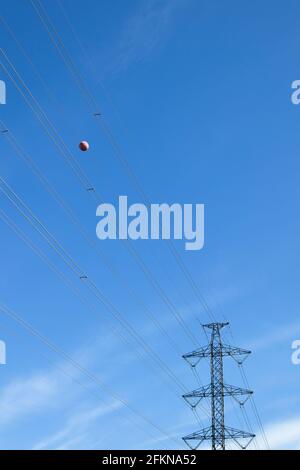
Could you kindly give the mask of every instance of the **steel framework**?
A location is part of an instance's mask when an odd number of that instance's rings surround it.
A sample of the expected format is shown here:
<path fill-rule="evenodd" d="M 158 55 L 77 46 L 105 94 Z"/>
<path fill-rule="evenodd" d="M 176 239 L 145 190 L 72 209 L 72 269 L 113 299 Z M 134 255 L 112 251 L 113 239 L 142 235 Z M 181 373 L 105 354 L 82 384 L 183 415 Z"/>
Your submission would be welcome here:
<path fill-rule="evenodd" d="M 210 439 L 212 450 L 225 450 L 226 440 L 230 439 L 235 441 L 240 447 L 244 449 L 248 446 L 256 435 L 229 427 L 225 425 L 224 397 L 230 396 L 237 400 L 240 405 L 244 404 L 253 392 L 247 389 L 225 384 L 223 374 L 223 357 L 229 356 L 235 359 L 238 363 L 242 363 L 251 352 L 251 351 L 236 347 L 231 346 L 223 343 L 220 330 L 229 324 L 216 322 L 203 325 L 203 327 L 211 331 L 211 338 L 209 344 L 183 356 L 183 357 L 192 367 L 196 367 L 199 361 L 203 358 L 210 358 L 210 384 L 183 395 L 186 401 L 194 410 L 203 398 L 210 398 L 211 406 L 211 426 L 183 437 L 186 444 L 192 449 L 197 449 L 203 441 Z M 245 444 L 241 445 L 241 440 L 244 440 Z"/>

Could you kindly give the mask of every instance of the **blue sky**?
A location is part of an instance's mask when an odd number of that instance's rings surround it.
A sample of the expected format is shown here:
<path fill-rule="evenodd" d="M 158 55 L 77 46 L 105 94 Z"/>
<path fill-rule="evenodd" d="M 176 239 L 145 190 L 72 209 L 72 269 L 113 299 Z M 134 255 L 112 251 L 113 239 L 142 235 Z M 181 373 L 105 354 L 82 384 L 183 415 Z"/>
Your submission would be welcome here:
<path fill-rule="evenodd" d="M 300 337 L 298 306 L 299 250 L 299 108 L 291 103 L 291 82 L 299 78 L 298 39 L 299 4 L 295 1 L 244 1 L 148 0 L 130 1 L 61 0 L 69 20 L 64 17 L 57 1 L 43 3 L 75 64 L 100 105 L 101 111 L 151 202 L 205 203 L 205 248 L 198 252 L 186 252 L 181 241 L 176 242 L 176 247 L 217 318 L 230 320 L 235 344 L 254 350 L 245 367 L 271 448 L 300 448 L 300 400 L 298 390 L 300 368 L 291 363 L 291 342 Z M 1 312 L 0 336 L 7 344 L 7 365 L 0 367 L 0 448 L 96 448 L 162 448 L 179 446 L 172 441 L 201 427 L 180 397 L 180 391 L 144 353 L 119 339 L 123 330 L 102 305 L 69 270 L 2 194 L 1 208 L 71 281 L 97 310 L 90 309 L 1 221 L 1 255 L 0 300 L 105 382 L 115 392 L 167 433 L 168 438 L 140 418 L 137 423 L 125 406 Z M 35 213 L 156 352 L 189 390 L 198 387 L 194 375 L 179 355 L 195 347 L 120 241 L 98 241 L 95 235 L 97 203 L 82 189 L 58 150 L 2 69 L 0 77 L 7 84 L 7 104 L 1 107 L 1 118 L 53 187 L 71 207 L 97 248 L 91 247 L 3 136 L 1 140 L 1 175 Z M 126 194 L 132 203 L 142 201 L 102 133 L 70 73 L 50 39 L 30 2 L 0 0 L 1 14 L 24 50 L 17 45 L 5 26 L 0 22 L 0 46 L 31 90 L 64 141 L 106 202 L 116 203 L 119 195 Z M 199 323 L 209 319 L 171 255 L 165 241 L 136 241 L 133 245 L 202 345 L 206 340 Z M 136 300 L 136 292 L 176 343 L 179 352 L 173 351 Z M 226 363 L 226 382 L 242 386 L 241 378 L 233 366 Z M 242 419 L 240 424 L 231 402 L 227 405 L 227 424 L 246 428 Z M 99 247 L 119 272 L 118 279 L 107 270 L 96 251 Z M 87 154 L 78 152 L 78 141 L 86 138 L 92 147 Z M 207 365 L 201 365 L 198 372 L 204 383 L 208 381 Z M 249 416 L 256 433 L 261 433 L 248 403 Z M 82 51 L 74 36 L 74 29 L 84 47 Z"/>

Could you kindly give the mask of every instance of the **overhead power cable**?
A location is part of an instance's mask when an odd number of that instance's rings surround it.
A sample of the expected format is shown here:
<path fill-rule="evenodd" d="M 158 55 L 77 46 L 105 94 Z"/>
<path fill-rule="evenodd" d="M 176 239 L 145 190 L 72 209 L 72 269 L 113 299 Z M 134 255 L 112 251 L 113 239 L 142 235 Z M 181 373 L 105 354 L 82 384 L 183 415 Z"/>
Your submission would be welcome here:
<path fill-rule="evenodd" d="M 12 189 L 1 176 L 0 178 L 0 190 L 10 201 L 18 211 L 34 228 L 44 239 L 75 275 L 79 279 L 83 281 L 87 287 L 113 317 L 121 325 L 140 347 L 142 347 L 147 355 L 171 378 L 176 382 L 179 387 L 183 388 L 184 386 L 170 369 L 130 323 L 113 303 L 106 297 L 102 291 L 86 272 L 65 249 L 61 244 L 51 233 L 47 228 L 32 211 Z"/>
<path fill-rule="evenodd" d="M 32 159 L 19 145 L 15 137 L 8 128 L 3 121 L 0 120 L 3 134 L 18 156 L 22 159 L 37 178 L 38 178 L 42 185 L 63 210 L 71 221 L 91 247 L 99 257 L 109 271 L 129 293 L 137 302 L 142 307 L 142 311 L 167 340 L 170 345 L 178 355 L 182 355 L 178 345 L 170 335 L 147 305 L 143 299 L 133 288 L 125 276 L 122 276 L 118 269 L 112 263 L 105 252 L 99 248 L 99 244 L 91 237 L 73 211 L 44 175 L 43 173 Z"/>
<path fill-rule="evenodd" d="M 0 303 L 0 310 L 6 315 L 12 319 L 28 331 L 29 333 L 37 338 L 49 348 L 69 363 L 83 375 L 98 386 L 106 393 L 119 402 L 137 417 L 155 429 L 161 434 L 178 444 L 177 440 L 169 436 L 161 427 L 157 425 L 150 419 L 130 404 L 113 390 L 105 382 L 92 372 L 71 357 L 71 356 L 49 339 L 43 335 L 28 322 L 15 312 L 4 305 L 5 304 Z"/>
<path fill-rule="evenodd" d="M 2 54 L 33 101 L 35 105 L 34 107 L 26 95 L 22 90 L 15 79 L 4 64 L 0 60 L 0 65 L 17 89 L 27 104 L 36 116 L 38 120 L 42 125 L 47 134 L 55 145 L 59 152 L 69 164 L 71 162 L 71 167 L 75 174 L 79 179 L 82 185 L 95 200 L 99 203 L 102 198 L 97 192 L 95 186 L 90 184 L 85 174 L 83 173 L 84 177 L 80 175 L 81 168 L 57 131 L 24 81 L 12 63 L 8 58 L 4 51 L 0 49 Z M 134 259 L 148 280 L 151 280 L 151 284 L 171 313 L 183 329 L 190 340 L 197 344 L 196 336 L 192 332 L 180 313 L 164 290 L 156 280 L 153 275 L 129 240 L 122 240 L 126 248 Z"/>
<path fill-rule="evenodd" d="M 113 153 L 124 169 L 136 190 L 141 196 L 144 202 L 149 205 L 149 198 L 126 157 L 121 147 L 101 112 L 95 96 L 89 88 L 84 79 L 78 70 L 70 54 L 61 37 L 49 16 L 45 7 L 40 0 L 31 0 L 31 3 L 55 48 L 66 66 L 87 103 L 91 112 L 95 117 L 97 122 L 112 148 Z M 173 243 L 170 241 L 167 245 L 170 252 L 179 268 L 190 285 L 198 300 L 211 319 L 215 320 L 212 312 L 206 302 L 203 302 L 203 297 L 197 284 L 193 279 L 191 274 L 188 269 Z"/>

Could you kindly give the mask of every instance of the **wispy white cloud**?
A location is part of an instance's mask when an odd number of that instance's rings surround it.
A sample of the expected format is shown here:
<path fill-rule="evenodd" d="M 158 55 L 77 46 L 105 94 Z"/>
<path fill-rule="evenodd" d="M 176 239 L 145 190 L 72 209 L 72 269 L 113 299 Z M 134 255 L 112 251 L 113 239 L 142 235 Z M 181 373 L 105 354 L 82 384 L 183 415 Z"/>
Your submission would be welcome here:
<path fill-rule="evenodd" d="M 272 423 L 266 426 L 265 427 L 265 431 L 269 445 L 272 450 L 300 449 L 300 416 Z M 260 448 L 266 448 L 262 435 L 258 434 L 256 438 Z M 252 445 L 251 448 L 255 448 Z"/>
<path fill-rule="evenodd" d="M 50 366 L 27 375 L 14 378 L 3 387 L 0 391 L 0 425 L 10 425 L 27 416 L 51 411 L 65 405 L 66 401 L 70 404 L 82 391 L 86 392 L 92 385 L 73 365 L 63 360 L 58 359 Z M 71 356 L 84 367 L 91 367 L 100 354 L 105 358 L 110 355 L 116 344 L 116 340 L 112 335 L 108 335 L 104 338 L 99 339 L 94 337 L 92 342 L 79 348 Z M 110 370 L 105 369 L 102 373 L 102 380 L 104 372 L 106 381 L 111 374 Z M 74 387 L 75 381 L 79 386 Z"/>
<path fill-rule="evenodd" d="M 74 445 L 84 441 L 87 434 L 86 432 L 96 420 L 121 408 L 121 403 L 113 401 L 106 405 L 102 405 L 95 407 L 90 407 L 70 415 L 61 429 L 55 433 L 39 442 L 34 447 L 35 450 L 52 449 L 64 450 L 71 449 Z"/>
<path fill-rule="evenodd" d="M 10 423 L 24 416 L 29 413 L 36 413 L 45 407 L 52 403 L 53 398 L 57 395 L 59 388 L 58 376 L 54 371 L 43 372 L 37 373 L 26 378 L 21 378 L 11 381 L 7 386 L 3 388 L 0 394 L 0 421 L 1 425 Z"/>
<path fill-rule="evenodd" d="M 187 0 L 144 0 L 139 3 L 139 8 L 126 21 L 121 31 L 119 41 L 114 56 L 115 58 L 109 68 L 111 72 L 118 72 L 127 69 L 131 64 L 139 62 L 147 56 L 156 48 L 160 46 L 167 35 L 174 15 L 179 8 L 187 4 Z"/>
<path fill-rule="evenodd" d="M 57 450 L 70 450 L 74 449 L 75 450 L 79 447 L 81 443 L 87 441 L 88 437 L 89 436 L 85 433 L 86 434 L 82 434 L 63 442 L 54 449 Z"/>
<path fill-rule="evenodd" d="M 283 324 L 273 329 L 266 334 L 252 340 L 249 340 L 247 344 L 248 344 L 250 348 L 256 351 L 265 349 L 276 345 L 289 340 L 294 339 L 300 335 L 300 322 L 292 322 L 294 323 Z"/>

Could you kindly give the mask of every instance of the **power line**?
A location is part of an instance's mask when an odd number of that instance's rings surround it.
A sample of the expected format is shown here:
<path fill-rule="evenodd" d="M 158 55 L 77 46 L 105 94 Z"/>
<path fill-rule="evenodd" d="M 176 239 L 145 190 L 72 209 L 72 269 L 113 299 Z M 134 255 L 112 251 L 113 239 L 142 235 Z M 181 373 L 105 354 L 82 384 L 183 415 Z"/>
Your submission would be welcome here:
<path fill-rule="evenodd" d="M 37 255 L 47 266 L 50 270 L 54 272 L 59 279 L 65 284 L 80 301 L 86 308 L 98 317 L 99 315 L 99 311 L 95 305 L 90 302 L 87 298 L 83 296 L 81 292 L 73 282 L 60 270 L 30 238 L 26 236 L 23 232 L 1 208 L 0 211 L 0 217 L 5 224 Z M 121 331 L 116 332 L 116 330 L 113 330 L 113 334 L 117 336 L 125 345 L 130 346 L 130 343 L 122 333 Z M 103 320 L 103 315 L 101 315 L 101 319 Z"/>
<path fill-rule="evenodd" d="M 57 1 L 58 6 L 68 26 L 71 31 L 73 36 L 79 47 L 79 48 L 91 70 L 95 75 L 97 71 L 94 63 L 89 55 L 86 50 L 86 48 L 83 43 L 71 21 L 67 12 L 64 6 L 60 0 Z M 104 86 L 103 82 L 99 79 L 98 83 L 101 87 L 106 97 L 119 121 L 121 122 L 121 118 L 113 99 L 111 95 L 108 91 Z M 124 125 L 123 121 L 122 123 L 123 127 Z"/>
<path fill-rule="evenodd" d="M 258 410 L 254 400 L 252 398 L 251 402 L 252 408 L 260 428 L 262 437 L 267 449 L 271 450 L 270 449 L 270 446 L 263 426 L 262 421 L 258 412 Z M 239 369 L 243 380 L 246 386 L 249 386 L 249 383 L 243 367 L 243 364 L 239 364 Z"/>
<path fill-rule="evenodd" d="M 24 234 L 10 218 L 6 215 L 4 211 L 0 209 L 0 218 L 25 242 L 45 263 L 51 270 L 55 272 L 58 276 L 75 294 L 85 306 L 94 313 L 99 313 L 97 309 L 92 305 L 82 296 L 80 292 L 68 278 L 58 269 L 56 267 L 40 249 Z M 120 336 L 123 341 L 128 345 L 129 343 L 119 331 L 113 329 L 113 335 Z M 179 387 L 184 390 L 184 386 L 178 379 L 176 382 Z M 137 352 L 138 357 L 140 357 L 143 362 L 143 357 Z M 202 407 L 204 413 L 208 414 L 206 410 Z M 174 379 L 174 373 L 173 375 L 173 381 Z M 177 394 L 174 395 L 177 397 Z"/>
<path fill-rule="evenodd" d="M 116 156 L 121 164 L 124 168 L 137 191 L 142 197 L 147 204 L 149 204 L 149 198 L 146 194 L 143 188 L 131 167 L 113 133 L 106 122 L 102 114 L 96 113 L 97 122 L 100 122 L 101 126 L 113 149 Z M 168 248 L 181 271 L 190 285 L 196 297 L 212 321 L 215 320 L 214 315 L 184 262 L 172 242 L 168 242 Z M 60 36 L 46 12 L 40 1 L 36 0 L 40 5 L 41 9 L 43 9 L 44 14 L 54 31 L 59 43 L 68 56 L 70 62 L 72 62 L 72 68 L 69 69 L 74 76 L 74 72 L 78 79 L 80 75 Z M 77 33 L 71 22 L 67 16 L 65 10 L 63 12 L 69 24 L 75 38 L 80 45 L 80 47 L 86 57 L 88 57 Z M 93 96 L 92 100 L 96 105 L 96 100 Z M 56 2 L 60 4 L 60 8 L 63 10 L 59 0 Z M 97 104 L 95 108 L 100 108 Z M 59 48 L 56 43 L 56 48 L 59 49 Z M 91 92 L 89 91 L 90 96 L 92 96 Z M 60 55 L 64 55 L 62 51 Z"/>
<path fill-rule="evenodd" d="M 2 177 L 0 177 L 0 189 L 18 211 L 34 228 L 46 241 L 50 246 L 64 262 L 75 275 L 78 279 L 82 279 L 88 288 L 93 294 L 105 307 L 115 320 L 116 319 L 138 345 L 142 347 L 146 353 L 172 380 L 176 382 L 179 387 L 184 388 L 184 386 L 170 369 L 147 342 L 142 337 L 126 319 L 119 310 L 103 293 L 97 285 L 77 263 L 74 259 L 64 248 L 56 238 L 51 234 L 47 228 L 35 215 L 31 210 L 8 185 Z"/>
<path fill-rule="evenodd" d="M 25 49 L 22 43 L 20 42 L 12 29 L 4 18 L 4 17 L 0 15 L 0 21 L 3 25 L 6 30 L 12 38 L 16 45 L 30 65 L 47 94 L 55 101 L 56 106 L 59 106 L 61 109 L 61 102 L 57 99 L 56 98 L 54 94 L 44 79 L 36 66 L 30 56 Z"/>
<path fill-rule="evenodd" d="M 92 313 L 96 313 L 97 316 L 99 316 L 99 312 L 97 308 L 86 299 L 72 282 L 67 278 L 65 274 L 56 267 L 35 243 L 22 232 L 18 227 L 7 215 L 1 208 L 0 210 L 0 217 L 7 226 L 41 259 L 64 283 L 79 299 L 84 306 L 88 308 Z M 113 329 L 112 334 L 118 338 L 120 338 L 125 345 L 130 346 L 130 344 L 124 336 L 120 330 Z M 136 350 L 136 355 L 142 362 L 144 365 L 144 358 L 138 350 Z M 182 391 L 184 388 L 184 386 L 178 379 L 177 384 Z M 171 387 L 170 389 L 178 399 L 178 394 L 174 392 L 174 391 Z M 208 413 L 206 409 L 202 407 L 202 411 L 208 415 Z M 164 379 L 168 378 L 163 376 Z M 103 318 L 101 314 L 102 321 Z"/>
<path fill-rule="evenodd" d="M 194 281 L 189 271 L 181 259 L 179 253 L 176 254 L 176 248 L 172 249 L 172 243 L 169 244 L 169 249 L 173 252 L 173 256 L 177 259 L 177 263 L 184 274 L 197 298 L 202 305 L 206 311 L 211 317 L 213 319 L 213 315 L 204 297 L 199 289 L 199 287 Z M 104 126 L 104 130 L 106 133 L 108 138 L 111 142 L 111 144 L 114 148 L 115 152 L 118 152 L 120 160 L 127 171 L 132 180 L 136 180 L 135 183 L 139 186 L 139 190 L 143 190 L 131 169 L 126 158 L 122 156 L 122 153 L 120 148 L 114 137 L 104 121 L 102 119 Z M 55 46 L 59 51 L 64 60 L 65 58 L 64 54 L 68 52 L 52 23 L 54 34 L 52 32 L 52 39 L 54 39 Z M 85 86 L 83 81 L 80 79 L 78 83 L 81 84 L 81 90 L 90 98 L 90 103 L 94 102 L 95 103 L 94 99 L 89 91 Z M 76 74 L 76 68 L 74 69 L 74 64 L 71 58 L 71 61 L 64 62 L 72 72 L 73 75 Z M 47 14 L 42 4 L 38 2 L 42 11 L 43 11 L 47 18 Z M 61 52 L 59 49 L 59 46 L 63 48 L 63 54 Z M 97 118 L 99 118 L 99 113 L 95 113 Z M 39 15 L 42 20 L 41 15 L 39 11 Z M 55 35 L 58 38 L 55 41 Z M 78 80 L 78 73 L 77 75 L 77 82 Z M 50 24 L 51 26 L 51 19 Z M 48 32 L 49 35 L 49 29 Z M 51 31 L 50 34 L 51 37 Z M 145 192 L 144 195 L 145 198 Z"/>
<path fill-rule="evenodd" d="M 95 97 L 87 85 L 79 72 L 62 39 L 46 11 L 45 7 L 40 0 L 31 0 L 32 5 L 45 28 L 50 39 L 54 45 L 60 56 L 73 77 L 77 85 L 87 100 L 88 105 L 96 120 L 111 146 L 114 154 L 117 159 L 121 164 L 135 188 L 145 202 L 149 205 L 149 199 L 144 189 L 130 165 L 122 149 L 99 109 L 97 101 Z M 174 246 L 170 241 L 167 246 L 175 261 L 188 282 L 200 303 L 213 321 L 213 312 L 211 312 L 191 274 Z"/>
<path fill-rule="evenodd" d="M 129 292 L 130 296 L 136 299 L 138 303 L 142 306 L 142 310 L 150 321 L 157 327 L 167 340 L 171 347 L 180 355 L 180 351 L 179 347 L 175 341 L 161 324 L 139 294 L 135 291 L 127 280 L 125 276 L 122 276 L 116 268 L 110 261 L 105 253 L 99 249 L 98 245 L 93 238 L 91 238 L 73 211 L 64 200 L 63 198 L 48 181 L 34 161 L 24 151 L 17 142 L 13 134 L 8 129 L 4 122 L 0 120 L 0 123 L 5 131 L 4 135 L 16 153 L 27 165 L 39 180 L 48 193 L 50 194 L 63 210 L 74 225 L 80 232 L 83 237 L 94 250 L 106 267 L 119 282 Z"/>
<path fill-rule="evenodd" d="M 52 360 L 45 354 L 38 350 L 37 353 L 45 360 L 55 369 L 59 371 L 62 375 L 69 379 L 73 382 L 78 385 L 93 397 L 106 406 L 110 406 L 112 404 L 107 401 L 98 393 L 92 389 L 85 383 L 73 375 L 64 367 L 53 360 Z M 139 423 L 134 420 L 129 416 L 123 416 L 120 410 L 113 410 L 118 412 L 122 418 L 135 426 L 139 431 L 146 432 L 149 436 L 153 438 L 154 436 L 149 430 L 142 427 Z M 20 336 L 14 331 L 12 332 L 11 328 L 9 328 L 5 324 L 5 328 L 9 330 L 9 335 L 13 336 L 18 338 Z M 3 314 L 4 312 L 0 308 L 0 310 Z M 28 358 L 26 353 L 25 358 Z M 29 364 L 32 364 L 31 360 Z M 3 324 L 1 326 L 3 329 Z M 22 360 L 24 360 L 23 356 Z"/>
<path fill-rule="evenodd" d="M 69 363 L 76 369 L 102 389 L 117 401 L 121 403 L 125 407 L 130 410 L 133 414 L 158 431 L 169 439 L 175 440 L 151 420 L 135 408 L 124 399 L 114 392 L 103 380 L 76 361 L 60 347 L 43 335 L 28 322 L 15 312 L 4 305 L 5 304 L 0 303 L 0 310 L 15 321 L 29 332 L 29 333 L 37 338 L 53 351 Z M 176 440 L 174 441 L 178 444 Z"/>
<path fill-rule="evenodd" d="M 21 238 L 50 268 L 50 269 L 54 271 L 75 294 L 81 301 L 85 305 L 90 309 L 88 310 L 95 310 L 97 314 L 99 312 L 89 304 L 85 298 L 83 298 L 81 294 L 76 287 L 74 289 L 74 286 L 62 272 L 56 268 L 56 267 L 32 241 L 27 237 L 5 213 L 4 211 L 0 209 L 0 218 Z M 120 337 L 127 344 L 129 344 L 126 339 L 124 339 L 123 335 L 120 336 L 120 332 L 117 332 L 117 330 L 113 330 L 113 334 Z M 177 380 L 177 385 L 183 389 L 184 389 L 184 385 Z M 206 410 L 202 407 L 204 413 L 208 414 Z M 138 354 L 138 355 L 143 361 L 143 357 Z M 177 397 L 177 394 L 174 395 Z"/>
<path fill-rule="evenodd" d="M 30 108 L 32 110 L 50 138 L 64 158 L 70 165 L 75 174 L 84 188 L 99 203 L 99 199 L 101 199 L 95 188 L 95 186 L 90 184 L 86 176 L 82 171 L 80 166 L 76 161 L 74 157 L 67 147 L 57 130 L 53 125 L 44 111 L 12 63 L 2 49 L 0 49 L 1 52 L 15 73 L 25 89 L 32 99 L 38 108 L 39 112 L 32 105 L 17 83 L 3 63 L 0 60 L 0 65 L 16 87 L 23 98 Z M 133 246 L 129 241 L 121 240 L 148 280 L 151 280 L 151 285 L 167 307 L 176 320 L 184 330 L 186 334 L 192 341 L 196 343 L 196 339 L 172 301 L 167 295 L 164 290 L 156 280 L 151 272 L 144 262 L 141 257 Z M 49 131 L 48 126 L 50 126 L 52 132 Z M 58 138 L 60 142 L 56 142 Z M 45 119 L 46 123 L 42 120 Z"/>

